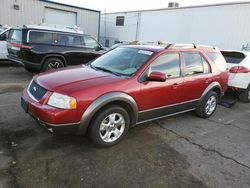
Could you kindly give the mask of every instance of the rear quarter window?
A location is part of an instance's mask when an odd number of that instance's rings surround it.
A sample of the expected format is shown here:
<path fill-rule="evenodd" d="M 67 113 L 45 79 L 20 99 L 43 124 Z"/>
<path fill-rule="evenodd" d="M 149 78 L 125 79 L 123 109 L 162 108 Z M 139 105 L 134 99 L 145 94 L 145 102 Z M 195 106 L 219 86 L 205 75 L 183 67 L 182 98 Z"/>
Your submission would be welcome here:
<path fill-rule="evenodd" d="M 224 58 L 220 52 L 207 52 L 208 57 L 212 60 L 218 69 L 219 71 L 223 72 L 227 70 L 227 64 Z"/>

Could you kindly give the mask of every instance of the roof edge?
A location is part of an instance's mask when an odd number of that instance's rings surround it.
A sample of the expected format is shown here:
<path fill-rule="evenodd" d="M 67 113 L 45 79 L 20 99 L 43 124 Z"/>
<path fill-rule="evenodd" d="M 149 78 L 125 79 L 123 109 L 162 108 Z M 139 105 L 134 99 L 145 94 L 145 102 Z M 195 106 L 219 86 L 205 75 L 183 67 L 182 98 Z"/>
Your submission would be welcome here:
<path fill-rule="evenodd" d="M 56 2 L 49 0 L 38 0 L 43 2 L 50 3 L 60 5 L 69 7 L 74 8 L 85 10 L 95 12 L 101 13 L 102 12 L 98 10 L 90 9 L 78 6 L 67 4 Z"/>
<path fill-rule="evenodd" d="M 116 14 L 121 13 L 119 14 L 124 13 L 128 13 L 145 12 L 155 11 L 168 10 L 184 9 L 199 8 L 211 7 L 218 6 L 223 6 L 243 4 L 250 4 L 250 1 L 238 1 L 240 2 L 235 2 L 219 3 L 212 4 L 200 5 L 185 6 L 181 7 L 174 7 L 168 8 L 170 7 L 165 8 L 153 9 L 140 10 L 126 11 L 111 12 L 107 13 L 102 13 L 102 15 Z"/>

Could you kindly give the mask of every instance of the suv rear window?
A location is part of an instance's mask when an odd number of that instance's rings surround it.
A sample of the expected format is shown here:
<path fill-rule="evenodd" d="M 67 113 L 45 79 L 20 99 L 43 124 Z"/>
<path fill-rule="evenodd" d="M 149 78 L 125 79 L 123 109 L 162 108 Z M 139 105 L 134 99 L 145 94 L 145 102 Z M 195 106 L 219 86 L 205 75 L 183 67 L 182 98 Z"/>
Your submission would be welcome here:
<path fill-rule="evenodd" d="M 225 59 L 227 63 L 239 64 L 240 63 L 244 60 L 245 56 L 243 53 L 237 52 L 229 52 L 223 51 L 221 52 Z"/>
<path fill-rule="evenodd" d="M 210 59 L 214 62 L 218 69 L 218 70 L 222 71 L 222 72 L 227 70 L 227 64 L 224 58 L 220 52 L 208 52 L 207 54 Z"/>
<path fill-rule="evenodd" d="M 10 33 L 9 38 L 10 42 L 17 43 L 22 43 L 22 30 L 20 29 L 14 29 L 10 31 Z"/>
<path fill-rule="evenodd" d="M 46 44 L 52 44 L 52 33 L 46 32 L 34 31 L 30 31 L 29 36 L 29 43 Z"/>

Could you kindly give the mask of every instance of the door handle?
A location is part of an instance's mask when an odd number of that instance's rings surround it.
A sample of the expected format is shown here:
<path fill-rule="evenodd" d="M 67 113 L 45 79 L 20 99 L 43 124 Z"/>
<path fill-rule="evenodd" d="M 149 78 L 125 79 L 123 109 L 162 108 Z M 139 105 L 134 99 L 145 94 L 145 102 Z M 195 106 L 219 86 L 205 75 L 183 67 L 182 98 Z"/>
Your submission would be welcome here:
<path fill-rule="evenodd" d="M 181 84 L 179 83 L 174 83 L 172 86 L 173 89 L 175 89 Z"/>

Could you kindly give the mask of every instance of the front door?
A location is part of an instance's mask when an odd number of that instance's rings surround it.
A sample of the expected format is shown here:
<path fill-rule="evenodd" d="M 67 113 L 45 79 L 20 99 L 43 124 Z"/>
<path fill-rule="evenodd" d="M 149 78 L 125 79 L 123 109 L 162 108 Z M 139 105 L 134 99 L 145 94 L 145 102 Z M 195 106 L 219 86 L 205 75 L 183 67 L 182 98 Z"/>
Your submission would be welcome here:
<path fill-rule="evenodd" d="M 183 78 L 181 72 L 181 62 L 179 53 L 166 53 L 159 56 L 151 65 L 148 71 L 151 72 L 155 71 L 165 73 L 167 78 L 165 82 L 149 81 L 145 80 L 145 81 L 141 83 L 141 104 L 139 104 L 140 113 L 139 114 L 139 122 L 155 118 L 176 112 L 176 108 L 175 105 L 182 102 L 182 99 L 180 98 L 183 82 Z"/>

